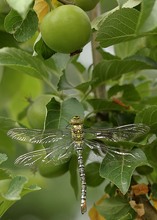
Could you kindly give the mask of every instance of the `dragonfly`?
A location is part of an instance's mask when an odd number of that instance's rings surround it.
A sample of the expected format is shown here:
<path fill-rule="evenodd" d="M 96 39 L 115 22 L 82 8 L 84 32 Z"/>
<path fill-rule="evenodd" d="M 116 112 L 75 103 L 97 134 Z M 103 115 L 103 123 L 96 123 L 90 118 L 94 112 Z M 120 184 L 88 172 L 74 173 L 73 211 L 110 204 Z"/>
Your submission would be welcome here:
<path fill-rule="evenodd" d="M 86 194 L 86 187 L 85 166 L 83 160 L 83 152 L 86 145 L 91 150 L 99 152 L 105 157 L 106 153 L 114 151 L 116 153 L 125 155 L 128 152 L 121 152 L 110 147 L 103 143 L 102 139 L 109 141 L 115 142 L 128 140 L 132 140 L 136 138 L 149 132 L 149 126 L 142 124 L 132 124 L 121 126 L 114 128 L 84 128 L 84 120 L 79 116 L 74 116 L 70 121 L 68 126 L 62 130 L 53 129 L 49 130 L 45 130 L 31 129 L 19 127 L 10 129 L 7 133 L 7 135 L 14 139 L 34 144 L 49 144 L 49 146 L 45 148 L 38 150 L 32 151 L 24 154 L 20 156 L 15 160 L 15 164 L 22 164 L 28 166 L 34 165 L 38 161 L 42 161 L 43 163 L 47 163 L 53 161 L 56 165 L 64 163 L 69 160 L 71 156 L 75 153 L 77 156 L 79 173 L 81 185 L 81 196 L 80 200 L 81 213 L 83 214 L 87 211 Z"/>

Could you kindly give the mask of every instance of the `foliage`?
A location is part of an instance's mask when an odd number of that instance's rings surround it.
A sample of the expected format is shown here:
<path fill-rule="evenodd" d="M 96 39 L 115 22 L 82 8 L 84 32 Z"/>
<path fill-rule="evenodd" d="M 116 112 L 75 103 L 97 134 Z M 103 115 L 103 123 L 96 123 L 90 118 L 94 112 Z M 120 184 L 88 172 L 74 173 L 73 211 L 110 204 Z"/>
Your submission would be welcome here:
<path fill-rule="evenodd" d="M 106 195 L 90 210 L 89 216 L 92 220 L 97 219 L 115 220 L 122 219 L 145 219 L 146 214 L 151 219 L 157 219 L 157 213 L 154 207 L 157 198 L 155 188 L 157 182 L 156 147 L 157 141 L 156 137 L 157 133 L 157 85 L 156 81 L 157 57 L 156 51 L 157 45 L 157 4 L 155 0 L 118 0 L 115 7 L 110 5 L 111 10 L 104 10 L 104 6 L 108 1 L 104 0 L 100 1 L 102 12 L 93 19 L 93 11 L 87 13 L 91 18 L 92 29 L 91 44 L 95 49 L 90 66 L 86 66 L 80 59 L 82 53 L 70 54 L 56 53 L 46 46 L 40 35 L 39 25 L 44 15 L 53 7 L 57 7 L 66 1 L 34 1 L 8 0 L 0 2 L 0 126 L 0 162 L 3 166 L 0 170 L 0 182 L 1 186 L 0 203 L 0 217 L 4 214 L 13 204 L 27 194 L 40 188 L 31 184 L 26 170 L 23 170 L 24 175 L 18 175 L 20 168 L 13 168 L 12 164 L 17 155 L 24 153 L 24 146 L 32 150 L 36 147 L 13 142 L 5 133 L 11 128 L 20 126 L 34 128 L 32 121 L 39 120 L 35 124 L 51 129 L 64 129 L 75 114 L 84 118 L 84 127 L 91 128 L 112 127 L 126 124 L 141 123 L 146 124 L 150 129 L 149 133 L 135 141 L 127 142 L 107 143 L 117 148 L 123 147 L 128 154 L 107 154 L 102 162 L 98 161 L 86 165 L 87 185 L 94 187 L 103 186 Z M 40 174 L 47 177 L 54 177 L 59 176 L 69 171 L 72 187 L 77 197 L 79 190 L 77 167 L 77 159 L 75 155 L 64 165 L 54 170 L 54 164 L 48 168 L 46 174 L 40 166 Z M 132 187 L 134 185 L 140 186 L 143 182 L 149 189 L 149 193 L 138 188 L 140 194 L 135 193 Z M 36 109 L 42 109 L 38 116 L 30 113 L 30 109 L 36 104 Z M 145 206 L 144 199 L 151 200 L 150 210 Z M 137 202 L 134 206 L 130 204 L 130 200 Z M 136 209 L 140 202 L 144 207 Z M 85 152 L 85 162 L 89 152 Z M 105 49 L 112 48 L 114 53 Z M 42 101 L 36 102 L 37 99 Z M 40 148 L 44 146 L 36 146 Z"/>

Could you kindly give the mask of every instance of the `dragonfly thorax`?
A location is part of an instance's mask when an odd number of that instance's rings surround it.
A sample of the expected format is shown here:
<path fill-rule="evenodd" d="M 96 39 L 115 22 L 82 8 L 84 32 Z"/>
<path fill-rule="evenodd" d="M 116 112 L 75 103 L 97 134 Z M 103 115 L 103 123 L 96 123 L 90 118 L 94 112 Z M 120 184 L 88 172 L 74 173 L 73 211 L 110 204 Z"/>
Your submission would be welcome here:
<path fill-rule="evenodd" d="M 74 116 L 71 120 L 70 125 L 71 123 L 71 129 L 72 139 L 77 142 L 81 142 L 83 139 L 83 120 L 78 116 Z"/>

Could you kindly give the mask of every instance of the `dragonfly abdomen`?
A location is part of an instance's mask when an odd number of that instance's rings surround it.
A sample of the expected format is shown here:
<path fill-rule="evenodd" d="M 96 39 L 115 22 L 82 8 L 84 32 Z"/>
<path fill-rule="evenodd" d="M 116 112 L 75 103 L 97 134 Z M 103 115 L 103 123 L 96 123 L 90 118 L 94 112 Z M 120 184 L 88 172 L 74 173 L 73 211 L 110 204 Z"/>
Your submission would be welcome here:
<path fill-rule="evenodd" d="M 77 154 L 78 160 L 78 166 L 79 174 L 81 182 L 81 213 L 83 214 L 87 211 L 86 198 L 86 182 L 85 173 L 85 169 L 83 161 L 83 157 L 82 156 L 83 150 L 81 144 L 82 143 L 77 143 L 76 141 L 75 145 L 75 149 Z"/>

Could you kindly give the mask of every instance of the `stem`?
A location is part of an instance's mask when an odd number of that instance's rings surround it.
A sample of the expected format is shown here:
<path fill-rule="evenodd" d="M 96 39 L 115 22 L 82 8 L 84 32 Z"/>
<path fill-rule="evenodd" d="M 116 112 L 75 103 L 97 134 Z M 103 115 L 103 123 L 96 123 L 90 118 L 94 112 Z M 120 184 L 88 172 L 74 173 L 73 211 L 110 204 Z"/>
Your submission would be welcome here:
<path fill-rule="evenodd" d="M 137 204 L 142 203 L 144 205 L 144 209 L 145 213 L 142 217 L 141 215 L 141 220 L 153 220 L 157 219 L 157 210 L 153 207 L 148 199 L 145 195 L 139 195 L 141 196 L 137 196 L 134 198 Z"/>
<path fill-rule="evenodd" d="M 96 40 L 96 32 L 94 32 L 92 36 L 91 43 L 92 49 L 93 65 L 95 66 L 102 60 L 102 56 L 101 55 L 98 51 L 97 48 L 99 47 L 99 43 Z M 106 95 L 106 92 L 105 85 L 102 85 L 100 86 L 94 90 L 95 97 L 98 98 L 102 98 L 104 99 Z M 92 20 L 94 19 L 101 14 L 100 6 L 100 2 L 90 13 L 90 19 Z"/>

